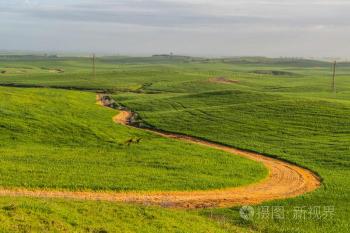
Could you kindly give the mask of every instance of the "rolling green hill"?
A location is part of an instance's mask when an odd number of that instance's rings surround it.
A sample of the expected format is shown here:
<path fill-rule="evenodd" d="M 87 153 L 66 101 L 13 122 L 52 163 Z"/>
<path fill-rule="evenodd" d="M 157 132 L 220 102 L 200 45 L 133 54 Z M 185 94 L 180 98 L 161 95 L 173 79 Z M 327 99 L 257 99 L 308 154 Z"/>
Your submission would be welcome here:
<path fill-rule="evenodd" d="M 259 180 L 265 175 L 264 169 L 257 164 L 215 151 L 164 139 L 136 129 L 129 129 L 113 124 L 111 117 L 117 112 L 94 105 L 94 90 L 105 90 L 112 94 L 117 102 L 138 113 L 143 124 L 163 130 L 186 134 L 280 158 L 313 170 L 322 177 L 322 187 L 315 192 L 292 199 L 269 202 L 255 207 L 256 211 L 268 205 L 270 214 L 266 219 L 257 216 L 249 222 L 239 217 L 239 208 L 204 210 L 196 212 L 181 212 L 178 218 L 170 211 L 156 209 L 151 211 L 164 211 L 164 216 L 171 216 L 159 224 L 151 219 L 148 223 L 170 232 L 201 232 L 203 224 L 212 224 L 211 219 L 226 223 L 224 226 L 241 227 L 259 232 L 328 232 L 347 232 L 350 227 L 349 203 L 350 147 L 350 67 L 348 63 L 339 64 L 337 74 L 337 93 L 333 93 L 331 86 L 331 63 L 306 60 L 253 58 L 212 59 L 155 57 L 149 58 L 108 57 L 98 59 L 96 79 L 91 76 L 91 63 L 88 58 L 16 59 L 0 58 L 0 69 L 0 85 L 49 87 L 81 90 L 75 91 L 44 89 L 21 89 L 12 87 L 0 88 L 0 133 L 1 177 L 1 185 L 7 187 L 41 187 L 53 189 L 130 190 L 182 190 L 205 189 L 242 185 Z M 330 216 L 318 218 L 309 214 L 316 206 L 323 214 L 326 208 L 334 207 Z M 285 219 L 274 219 L 271 214 L 273 207 L 282 207 L 285 211 Z M 128 147 L 122 143 L 133 137 L 145 138 L 141 144 Z M 60 205 L 63 210 L 76 210 L 77 202 L 69 202 Z M 295 210 L 301 207 L 305 212 L 305 218 L 295 218 Z M 197 217 L 199 226 L 186 225 L 193 214 Z M 166 228 L 166 221 L 178 224 L 180 230 Z M 126 212 L 133 208 L 142 213 L 142 207 L 124 206 Z M 13 197 L 4 201 L 23 202 Z M 100 217 L 109 211 L 104 205 Z M 135 213 L 132 220 L 143 218 Z M 221 232 L 216 228 L 207 228 L 214 232 Z M 37 216 L 43 215 L 43 211 L 37 210 Z M 131 233 L 139 229 L 130 228 Z M 150 228 L 149 233 L 158 231 Z M 226 83 L 219 80 L 231 80 Z M 84 225 L 78 224 L 74 229 Z M 57 72 L 58 68 L 65 72 Z"/>
<path fill-rule="evenodd" d="M 209 189 L 238 186 L 258 181 L 266 175 L 265 168 L 260 164 L 222 152 L 159 137 L 147 132 L 118 125 L 113 122 L 111 117 L 118 112 L 96 105 L 95 100 L 95 94 L 82 92 L 40 89 L 26 89 L 0 88 L 0 159 L 2 166 L 0 170 L 0 184 L 4 187 L 15 187 L 84 190 L 112 190 L 116 191 L 135 190 L 186 190 Z M 128 146 L 126 142 L 130 139 L 141 139 L 140 143 Z"/>

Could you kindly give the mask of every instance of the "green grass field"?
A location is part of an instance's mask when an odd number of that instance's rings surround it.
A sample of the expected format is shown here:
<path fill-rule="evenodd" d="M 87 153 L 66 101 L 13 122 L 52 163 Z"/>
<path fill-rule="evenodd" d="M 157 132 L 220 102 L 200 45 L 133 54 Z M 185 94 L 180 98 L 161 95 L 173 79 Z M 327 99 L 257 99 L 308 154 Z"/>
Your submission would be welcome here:
<path fill-rule="evenodd" d="M 99 106 L 95 103 L 95 94 L 73 91 L 38 89 L 22 89 L 0 88 L 0 131 L 1 177 L 0 184 L 4 187 L 17 187 L 78 190 L 111 190 L 116 191 L 137 190 L 141 191 L 154 190 L 185 190 L 212 189 L 243 185 L 257 181 L 265 177 L 267 172 L 262 165 L 245 159 L 218 151 L 163 138 L 136 129 L 132 129 L 115 124 L 112 120 L 112 116 L 118 112 Z M 142 142 L 128 146 L 125 142 L 132 138 L 140 138 Z"/>
<path fill-rule="evenodd" d="M 189 232 L 208 233 L 249 232 L 242 228 L 208 219 L 196 213 L 188 213 L 184 211 L 168 210 L 160 208 L 130 205 L 126 204 L 114 204 L 103 202 L 52 200 L 44 200 L 24 198 L 0 198 L 0 232 L 82 232 L 103 233 L 107 232 L 124 233 L 131 233 L 135 232 L 146 233 L 160 232 L 161 233 L 174 232 L 185 233 Z"/>
<path fill-rule="evenodd" d="M 160 138 L 136 129 L 129 129 L 113 124 L 111 117 L 116 112 L 95 105 L 92 90 L 108 90 L 119 103 L 138 113 L 143 124 L 163 130 L 191 135 L 240 148 L 255 151 L 286 160 L 311 169 L 322 177 L 322 187 L 313 193 L 291 199 L 265 203 L 255 208 L 279 206 L 285 210 L 285 219 L 262 218 L 256 217 L 250 221 L 245 221 L 239 217 L 239 208 L 218 209 L 181 213 L 175 217 L 176 213 L 169 210 L 154 209 L 171 215 L 159 227 L 171 232 L 202 232 L 188 225 L 180 218 L 199 218 L 198 227 L 206 224 L 226 230 L 237 226 L 259 232 L 347 232 L 350 227 L 349 201 L 350 147 L 350 64 L 344 63 L 339 64 L 337 80 L 337 93 L 332 93 L 330 63 L 306 60 L 250 58 L 233 59 L 167 58 L 136 58 L 114 57 L 99 59 L 96 79 L 91 79 L 90 62 L 87 58 L 35 58 L 12 57 L 0 59 L 0 70 L 6 70 L 0 77 L 0 84 L 8 86 L 38 86 L 81 90 L 75 91 L 44 89 L 20 89 L 12 87 L 4 87 L 0 89 L 1 186 L 60 189 L 124 190 L 194 190 L 243 185 L 261 179 L 267 173 L 260 165 L 213 150 Z M 335 207 L 331 216 L 320 218 L 309 216 L 311 208 Z M 140 145 L 125 146 L 123 142 L 132 137 L 145 138 Z M 163 228 L 169 219 L 183 228 L 179 231 Z M 235 83 L 216 83 L 209 80 L 214 77 L 223 77 Z M 305 212 L 305 218 L 295 218 L 295 210 L 301 206 Z M 75 209 L 76 202 L 68 202 L 61 209 Z M 225 223 L 225 227 L 213 224 L 212 220 Z M 133 210 L 139 213 L 141 207 L 130 206 Z M 212 232 L 221 232 L 214 227 Z M 14 198 L 6 200 L 18 201 Z M 149 232 L 157 232 L 150 228 Z"/>

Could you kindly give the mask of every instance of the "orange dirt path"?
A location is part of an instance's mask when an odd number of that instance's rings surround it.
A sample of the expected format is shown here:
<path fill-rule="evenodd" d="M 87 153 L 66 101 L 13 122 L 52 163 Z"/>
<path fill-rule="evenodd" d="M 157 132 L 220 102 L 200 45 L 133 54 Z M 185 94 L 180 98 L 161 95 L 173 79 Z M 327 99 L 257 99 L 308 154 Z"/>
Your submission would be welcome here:
<path fill-rule="evenodd" d="M 65 198 L 81 200 L 97 200 L 106 201 L 135 203 L 176 208 L 190 208 L 227 207 L 258 204 L 266 201 L 290 198 L 313 191 L 320 186 L 320 181 L 319 177 L 309 170 L 297 166 L 280 160 L 271 158 L 257 153 L 249 152 L 195 138 L 193 137 L 144 129 L 164 137 L 213 148 L 250 159 L 264 164 L 269 171 L 268 177 L 258 183 L 253 184 L 242 187 L 222 189 L 223 190 L 195 191 L 170 191 L 148 192 L 128 192 L 122 193 L 118 192 L 90 192 L 31 190 L 19 189 L 0 189 L 0 196 L 23 196 L 49 198 Z M 121 111 L 112 119 L 119 124 L 128 125 L 129 119 L 132 117 L 132 113 L 127 111 Z"/>

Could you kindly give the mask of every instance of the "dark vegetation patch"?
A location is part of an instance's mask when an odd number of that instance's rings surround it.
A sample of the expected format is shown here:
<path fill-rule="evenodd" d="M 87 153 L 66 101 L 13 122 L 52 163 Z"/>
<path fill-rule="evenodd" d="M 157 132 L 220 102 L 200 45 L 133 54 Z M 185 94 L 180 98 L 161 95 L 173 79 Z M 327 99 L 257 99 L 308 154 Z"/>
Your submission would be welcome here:
<path fill-rule="evenodd" d="M 270 65 L 283 66 L 304 67 L 326 67 L 331 66 L 329 62 L 297 58 L 277 58 L 257 57 L 234 57 L 236 58 L 232 58 L 216 59 L 219 61 L 230 64 L 240 64 L 261 65 Z"/>
<path fill-rule="evenodd" d="M 251 73 L 253 73 L 262 75 L 266 75 L 281 76 L 296 76 L 297 74 L 291 72 L 276 70 L 256 70 Z"/>

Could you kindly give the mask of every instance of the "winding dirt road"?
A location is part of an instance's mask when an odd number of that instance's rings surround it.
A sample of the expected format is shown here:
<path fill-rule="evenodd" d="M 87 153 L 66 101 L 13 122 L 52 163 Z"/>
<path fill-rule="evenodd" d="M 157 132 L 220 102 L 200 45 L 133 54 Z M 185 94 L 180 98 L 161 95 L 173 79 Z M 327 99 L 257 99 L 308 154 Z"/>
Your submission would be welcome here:
<path fill-rule="evenodd" d="M 258 204 L 266 201 L 289 198 L 310 192 L 316 189 L 320 186 L 320 181 L 318 176 L 308 170 L 286 162 L 261 155 L 261 154 L 249 152 L 187 136 L 169 133 L 166 133 L 145 129 L 161 136 L 213 148 L 244 157 L 264 164 L 269 171 L 269 176 L 260 182 L 242 187 L 217 190 L 204 191 L 154 192 L 128 192 L 124 193 L 106 192 L 85 192 L 55 191 L 14 189 L 0 189 L 0 196 L 24 196 L 50 198 L 65 198 L 83 200 L 99 200 L 117 202 L 125 202 L 146 204 L 177 208 L 196 208 L 219 207 L 230 207 L 234 206 Z M 132 112 L 122 111 L 113 118 L 114 122 L 125 125 L 128 125 L 129 120 L 132 116 Z M 104 105 L 102 101 L 98 101 L 100 105 Z"/>
<path fill-rule="evenodd" d="M 136 195 L 132 197 L 137 202 L 141 202 L 145 201 L 154 204 L 160 205 L 165 202 L 170 206 L 185 208 L 225 207 L 229 207 L 233 206 L 258 204 L 267 201 L 295 197 L 302 194 L 310 192 L 316 189 L 320 186 L 320 178 L 312 172 L 308 170 L 289 163 L 256 153 L 246 151 L 199 139 L 193 137 L 147 129 L 143 129 L 165 137 L 175 139 L 217 149 L 247 158 L 264 164 L 269 171 L 269 174 L 267 178 L 258 183 L 242 187 L 219 190 L 205 191 L 177 192 L 168 192 L 150 193 L 147 195 Z M 130 119 L 133 113 L 126 111 L 122 111 L 112 119 L 119 124 L 128 125 Z"/>

